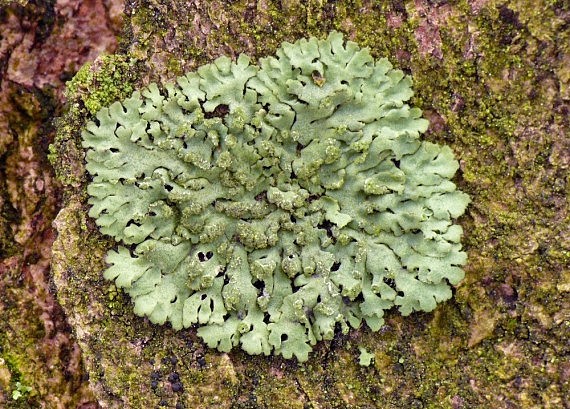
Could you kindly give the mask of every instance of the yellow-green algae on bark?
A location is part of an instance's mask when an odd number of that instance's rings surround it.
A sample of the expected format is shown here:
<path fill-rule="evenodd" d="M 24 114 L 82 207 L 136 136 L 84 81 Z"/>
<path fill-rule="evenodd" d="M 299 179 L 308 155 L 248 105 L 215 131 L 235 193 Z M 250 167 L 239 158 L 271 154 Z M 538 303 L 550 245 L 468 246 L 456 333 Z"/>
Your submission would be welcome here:
<path fill-rule="evenodd" d="M 454 299 L 429 314 L 415 314 L 405 319 L 389 313 L 384 328 L 378 335 L 362 327 L 316 347 L 314 355 L 303 365 L 273 357 L 252 357 L 239 352 L 224 355 L 204 348 L 191 330 L 176 333 L 132 315 L 130 301 L 101 278 L 103 254 L 113 244 L 99 235 L 86 213 L 84 186 L 68 187 L 67 205 L 58 218 L 59 239 L 54 249 L 54 268 L 59 297 L 82 344 L 91 383 L 104 406 L 112 407 L 155 406 L 253 408 L 436 408 L 535 407 L 556 408 L 568 405 L 570 368 L 568 360 L 570 243 L 568 207 L 570 151 L 568 113 L 568 6 L 561 2 L 542 1 L 529 8 L 525 1 L 449 2 L 401 1 L 382 6 L 372 2 L 271 2 L 166 2 L 150 1 L 132 3 L 123 44 L 123 59 L 137 61 L 135 88 L 154 80 L 164 81 L 223 54 L 234 56 L 242 52 L 259 57 L 271 54 L 280 43 L 314 35 L 322 37 L 335 28 L 362 46 L 369 46 L 375 57 L 385 56 L 414 77 L 415 105 L 423 109 L 431 122 L 428 139 L 450 145 L 460 159 L 462 174 L 455 180 L 472 198 L 471 207 L 462 219 L 469 258 L 465 278 Z M 74 139 L 88 116 L 80 90 L 71 101 L 71 110 L 59 125 Z M 62 143 L 56 154 L 72 169 L 81 169 L 81 153 L 71 154 Z M 361 367 L 358 363 L 360 346 L 374 354 L 374 366 Z M 63 181 L 70 174 L 60 170 Z"/>

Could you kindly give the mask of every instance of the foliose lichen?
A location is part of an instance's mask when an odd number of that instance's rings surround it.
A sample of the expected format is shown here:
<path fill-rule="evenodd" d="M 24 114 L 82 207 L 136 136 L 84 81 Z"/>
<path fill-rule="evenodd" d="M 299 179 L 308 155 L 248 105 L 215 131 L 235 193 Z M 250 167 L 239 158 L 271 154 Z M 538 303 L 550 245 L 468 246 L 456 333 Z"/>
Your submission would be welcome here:
<path fill-rule="evenodd" d="M 459 167 L 450 148 L 419 140 L 428 125 L 420 110 L 404 103 L 412 96 L 411 80 L 384 59 L 374 60 L 366 50 L 334 31 L 324 41 L 313 38 L 283 44 L 274 57 L 261 58 L 257 67 L 243 54 L 235 62 L 224 56 L 163 86 L 152 84 L 127 99 L 100 110 L 83 132 L 83 145 L 87 150 L 87 169 L 94 179 L 88 186 L 90 213 L 103 233 L 111 236 L 121 245 L 107 253 L 105 277 L 131 295 L 136 313 L 159 325 L 168 322 L 177 330 L 198 324 L 198 333 L 210 347 L 227 352 L 237 345 L 250 354 L 278 354 L 304 362 L 316 341 L 332 339 L 337 324 L 343 332 L 364 322 L 375 332 L 383 325 L 384 311 L 396 306 L 404 316 L 414 311 L 430 311 L 452 295 L 450 287 L 462 280 L 466 255 L 461 249 L 462 228 L 451 221 L 463 213 L 470 199 L 450 180 Z"/>

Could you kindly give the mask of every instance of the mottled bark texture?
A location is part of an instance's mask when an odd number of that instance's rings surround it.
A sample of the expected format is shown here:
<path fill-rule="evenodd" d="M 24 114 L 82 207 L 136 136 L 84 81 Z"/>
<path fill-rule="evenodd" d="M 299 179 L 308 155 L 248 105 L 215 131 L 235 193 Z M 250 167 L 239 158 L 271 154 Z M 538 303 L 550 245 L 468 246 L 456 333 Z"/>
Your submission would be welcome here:
<path fill-rule="evenodd" d="M 69 336 L 60 308 L 50 303 L 60 326 L 45 324 L 47 315 L 38 297 L 54 298 L 48 290 L 34 283 L 32 276 L 51 277 L 48 266 L 53 233 L 48 224 L 61 206 L 55 222 L 58 236 L 52 248 L 52 271 L 57 297 L 80 346 L 92 390 L 102 407 L 271 408 L 569 408 L 570 241 L 568 168 L 570 164 L 570 9 L 566 1 L 541 0 L 413 1 L 300 1 L 296 0 L 176 1 L 128 1 L 118 51 L 81 70 L 70 85 L 68 109 L 57 123 L 57 136 L 50 155 L 62 190 L 58 189 L 45 158 L 50 132 L 50 117 L 60 112 L 60 92 L 45 90 L 49 83 L 32 73 L 17 77 L 30 82 L 2 81 L 3 115 L 0 143 L 3 164 L 0 191 L 3 263 L 0 310 L 12 320 L 0 334 L 0 386 L 5 404 L 21 404 L 10 399 L 18 379 L 31 379 L 34 390 L 24 397 L 30 400 L 57 394 L 35 369 L 42 360 L 37 354 L 53 334 Z M 454 298 L 431 313 L 402 317 L 391 311 L 380 334 L 364 327 L 318 345 L 305 365 L 275 357 L 253 357 L 239 351 L 224 354 L 205 348 L 192 329 L 175 332 L 133 315 L 130 300 L 101 278 L 104 254 L 114 243 L 100 235 L 86 212 L 85 176 L 79 131 L 97 108 L 122 98 L 151 81 L 165 82 L 218 56 L 246 53 L 255 58 L 273 53 L 280 43 L 314 35 L 322 38 L 333 28 L 412 75 L 416 94 L 412 102 L 432 121 L 426 139 L 450 145 L 462 164 L 455 182 L 472 197 L 472 203 L 461 219 L 469 258 L 465 279 L 458 287 Z M 36 11 L 37 43 L 63 28 Z M 57 9 L 30 3 L 0 14 L 0 24 L 8 24 L 26 10 Z M 360 346 L 375 354 L 373 365 L 362 368 L 358 363 Z M 48 64 L 45 73 L 61 71 L 59 81 L 80 67 Z M 9 73 L 5 49 L 12 49 L 2 29 L 2 74 Z M 48 367 L 62 376 L 66 356 L 59 352 L 59 362 Z M 81 371 L 71 371 L 76 400 L 82 384 L 74 378 Z M 24 344 L 36 355 L 26 355 Z M 95 43 L 105 36 L 93 34 Z"/>
<path fill-rule="evenodd" d="M 79 346 L 66 319 L 64 312 L 57 302 L 50 267 L 52 246 L 55 236 L 53 221 L 63 203 L 64 196 L 47 159 L 48 147 L 55 137 L 54 117 L 62 113 L 65 83 L 87 61 L 95 59 L 101 52 L 113 52 L 116 47 L 115 32 L 119 29 L 123 5 L 117 2 L 95 1 L 56 1 L 2 2 L 0 6 L 0 408 L 96 408 L 98 401 L 89 388 Z"/>

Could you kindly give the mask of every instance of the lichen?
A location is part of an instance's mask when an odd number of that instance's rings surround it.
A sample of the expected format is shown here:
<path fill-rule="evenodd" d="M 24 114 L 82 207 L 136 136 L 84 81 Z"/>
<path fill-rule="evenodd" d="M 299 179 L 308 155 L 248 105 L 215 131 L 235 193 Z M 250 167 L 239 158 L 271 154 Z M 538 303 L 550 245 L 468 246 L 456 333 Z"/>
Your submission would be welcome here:
<path fill-rule="evenodd" d="M 86 169 L 94 176 L 88 188 L 90 212 L 103 232 L 122 244 L 106 256 L 110 266 L 103 274 L 133 298 L 135 313 L 161 325 L 169 321 L 176 330 L 199 324 L 198 333 L 209 346 L 226 352 L 238 345 L 249 354 L 274 353 L 304 361 L 317 341 L 332 339 L 338 323 L 344 332 L 365 322 L 374 331 L 383 326 L 383 311 L 396 306 L 404 316 L 414 311 L 432 311 L 438 303 L 451 297 L 449 283 L 456 284 L 463 278 L 462 264 L 467 260 L 460 243 L 462 228 L 451 221 L 462 214 L 469 200 L 450 180 L 458 167 L 450 148 L 419 140 L 419 135 L 428 127 L 419 110 L 404 103 L 412 96 L 411 80 L 384 59 L 374 61 L 368 52 L 334 32 L 325 40 L 312 39 L 283 44 L 274 57 L 262 58 L 258 68 L 243 54 L 234 62 L 225 56 L 165 86 L 166 96 L 155 83 L 125 100 L 98 111 L 97 122 L 90 122 L 83 133 L 83 147 L 88 148 Z"/>
<path fill-rule="evenodd" d="M 359 347 L 359 353 L 360 351 L 359 358 L 359 365 L 367 367 L 370 366 L 375 356 L 373 353 L 368 352 L 366 348 L 362 347 Z"/>

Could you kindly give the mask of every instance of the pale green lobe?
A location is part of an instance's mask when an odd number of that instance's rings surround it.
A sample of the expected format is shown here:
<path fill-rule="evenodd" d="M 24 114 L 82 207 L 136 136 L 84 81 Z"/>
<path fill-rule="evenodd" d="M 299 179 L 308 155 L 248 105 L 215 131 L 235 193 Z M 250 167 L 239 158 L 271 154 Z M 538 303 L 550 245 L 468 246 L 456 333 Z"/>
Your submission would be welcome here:
<path fill-rule="evenodd" d="M 336 328 L 359 327 L 363 320 L 374 332 L 382 328 L 384 312 L 396 306 L 402 314 L 433 310 L 438 303 L 451 298 L 451 286 L 463 279 L 462 265 L 467 261 L 460 242 L 462 229 L 451 220 L 462 215 L 470 199 L 450 181 L 459 167 L 450 148 L 419 140 L 428 125 L 420 110 L 405 104 L 412 95 L 411 80 L 384 59 L 374 61 L 368 51 L 332 32 L 325 41 L 312 38 L 283 44 L 274 57 L 261 58 L 257 67 L 243 54 L 234 62 L 225 56 L 160 88 L 154 84 L 98 112 L 82 133 L 88 169 L 93 178 L 88 187 L 90 212 L 101 232 L 114 238 L 120 245 L 107 254 L 105 276 L 132 297 L 135 313 L 157 324 L 170 323 L 176 331 L 197 324 L 199 334 L 208 346 L 226 352 L 238 346 L 250 354 L 277 354 L 305 362 L 317 341 L 332 339 Z"/>

